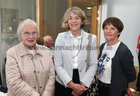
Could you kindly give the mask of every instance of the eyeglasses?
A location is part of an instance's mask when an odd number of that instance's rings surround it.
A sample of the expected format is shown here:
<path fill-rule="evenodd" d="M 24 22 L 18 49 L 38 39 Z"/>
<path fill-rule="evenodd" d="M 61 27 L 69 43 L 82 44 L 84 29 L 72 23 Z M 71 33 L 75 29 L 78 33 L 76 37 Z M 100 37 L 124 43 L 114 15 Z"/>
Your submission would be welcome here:
<path fill-rule="evenodd" d="M 37 32 L 30 32 L 32 33 L 28 32 L 24 32 L 23 34 L 26 36 L 30 36 L 32 34 L 34 36 L 38 35 L 37 34 Z"/>

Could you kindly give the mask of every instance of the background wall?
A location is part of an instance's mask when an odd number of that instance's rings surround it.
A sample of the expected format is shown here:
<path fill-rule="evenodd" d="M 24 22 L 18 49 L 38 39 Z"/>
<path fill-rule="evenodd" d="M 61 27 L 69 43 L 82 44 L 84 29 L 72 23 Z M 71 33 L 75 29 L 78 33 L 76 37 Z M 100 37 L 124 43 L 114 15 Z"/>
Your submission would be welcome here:
<path fill-rule="evenodd" d="M 43 13 L 42 11 L 43 15 L 42 13 L 43 23 L 43 29 L 42 27 L 43 32 L 43 36 L 47 35 L 51 35 L 54 40 L 55 40 L 58 34 L 58 33 L 62 32 L 61 29 L 61 24 L 62 18 L 66 9 L 67 5 L 67 1 L 66 3 L 67 0 L 42 0 L 43 2 L 42 6 L 43 10 L 42 9 Z"/>
<path fill-rule="evenodd" d="M 119 39 L 127 45 L 131 51 L 134 57 L 134 63 L 137 67 L 138 65 L 138 60 L 136 52 L 136 47 L 138 36 L 140 33 L 140 8 L 139 3 L 140 5 L 140 0 L 103 0 L 102 5 L 103 5 L 102 8 L 102 23 L 100 24 L 103 24 L 103 21 L 108 17 L 112 17 L 112 16 L 120 18 L 124 24 L 124 29 L 121 34 Z M 101 30 L 101 35 L 100 40 L 101 38 L 100 44 L 104 42 L 105 42 L 105 40 L 103 35 L 103 31 L 101 28 L 102 32 Z"/>
<path fill-rule="evenodd" d="M 20 21 L 24 19 L 29 18 L 36 20 L 36 1 L 34 0 L 0 0 L 0 69 L 1 71 L 1 66 L 4 62 L 5 64 L 4 60 L 6 52 L 9 48 L 13 46 L 19 42 L 18 38 L 16 34 L 17 27 Z"/>
<path fill-rule="evenodd" d="M 5 10 L 4 8 L 9 9 L 13 9 L 18 10 L 18 14 L 19 18 L 20 21 L 27 18 L 31 18 L 35 20 L 36 19 L 35 16 L 36 16 L 35 13 L 36 9 L 35 11 L 35 5 L 36 1 L 34 0 L 0 0 L 0 9 L 1 7 L 2 11 L 6 11 Z"/>

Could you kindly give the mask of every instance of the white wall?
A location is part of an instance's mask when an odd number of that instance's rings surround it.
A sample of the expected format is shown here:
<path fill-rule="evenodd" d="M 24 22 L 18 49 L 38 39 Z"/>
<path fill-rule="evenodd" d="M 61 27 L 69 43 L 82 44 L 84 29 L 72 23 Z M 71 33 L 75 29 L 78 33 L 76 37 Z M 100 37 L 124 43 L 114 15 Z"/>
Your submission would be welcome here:
<path fill-rule="evenodd" d="M 140 0 L 103 0 L 102 5 L 103 3 L 102 10 L 102 23 L 103 25 L 103 21 L 108 17 L 113 17 L 111 16 L 115 17 L 113 16 L 120 18 L 124 24 L 124 29 L 119 39 L 127 45 L 131 51 L 134 57 L 134 63 L 137 67 L 138 65 L 138 60 L 136 52 L 136 47 L 138 36 L 140 33 L 140 8 L 139 3 L 140 5 Z M 101 29 L 102 30 L 101 32 L 101 36 L 100 40 L 101 38 L 100 44 L 104 42 L 105 42 L 105 40 L 103 34 L 103 30 Z"/>

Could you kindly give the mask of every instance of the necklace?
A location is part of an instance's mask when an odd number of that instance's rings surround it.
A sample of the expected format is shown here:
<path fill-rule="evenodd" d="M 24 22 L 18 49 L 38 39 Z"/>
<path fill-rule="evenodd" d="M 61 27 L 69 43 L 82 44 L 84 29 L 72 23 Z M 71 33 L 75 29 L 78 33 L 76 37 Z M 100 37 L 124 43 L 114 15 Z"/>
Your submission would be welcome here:
<path fill-rule="evenodd" d="M 76 58 L 74 57 L 78 56 L 79 52 L 80 53 L 82 46 L 83 37 L 81 37 L 81 40 L 80 49 L 78 48 L 79 49 L 76 55 L 71 58 Z"/>

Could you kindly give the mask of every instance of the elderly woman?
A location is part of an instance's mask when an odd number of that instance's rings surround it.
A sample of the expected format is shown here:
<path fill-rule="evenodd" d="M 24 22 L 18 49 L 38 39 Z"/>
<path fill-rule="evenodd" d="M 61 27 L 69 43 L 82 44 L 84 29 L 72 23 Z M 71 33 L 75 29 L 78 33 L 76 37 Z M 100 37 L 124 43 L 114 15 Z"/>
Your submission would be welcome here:
<path fill-rule="evenodd" d="M 55 50 L 55 67 L 57 75 L 56 78 L 55 92 L 55 96 L 87 96 L 86 92 L 87 88 L 88 87 L 89 87 L 92 80 L 96 72 L 97 66 L 97 60 L 96 41 L 96 36 L 92 34 L 90 39 L 88 38 L 90 35 L 82 29 L 87 24 L 86 20 L 87 21 L 85 14 L 80 8 L 76 7 L 72 7 L 67 10 L 63 16 L 62 27 L 68 31 L 60 33 L 59 34 L 57 37 L 55 44 Z M 91 47 L 88 52 L 88 45 L 91 46 Z M 87 65 L 89 65 L 88 71 L 87 69 Z M 89 44 L 89 41 L 91 41 L 91 44 Z M 88 53 L 89 51 L 89 55 Z"/>
<path fill-rule="evenodd" d="M 124 26 L 122 22 L 119 18 L 113 17 L 109 17 L 111 18 L 107 18 L 103 23 L 103 25 L 102 27 L 104 31 L 104 36 L 106 40 L 107 41 L 100 46 L 100 51 L 98 63 L 98 82 L 99 96 L 125 96 L 125 94 L 127 91 L 128 87 L 128 83 L 134 81 L 136 78 L 136 72 L 134 66 L 133 57 L 131 52 L 128 48 L 123 42 L 119 40 L 119 37 L 122 31 Z"/>
<path fill-rule="evenodd" d="M 21 41 L 19 44 L 13 47 L 8 50 L 6 55 L 7 59 L 6 64 L 6 77 L 8 89 L 8 93 L 7 96 L 52 96 L 54 88 L 55 75 L 51 52 L 43 47 L 43 46 L 36 44 L 38 33 L 37 25 L 33 20 L 27 19 L 20 23 L 17 30 L 17 34 L 19 37 Z"/>

